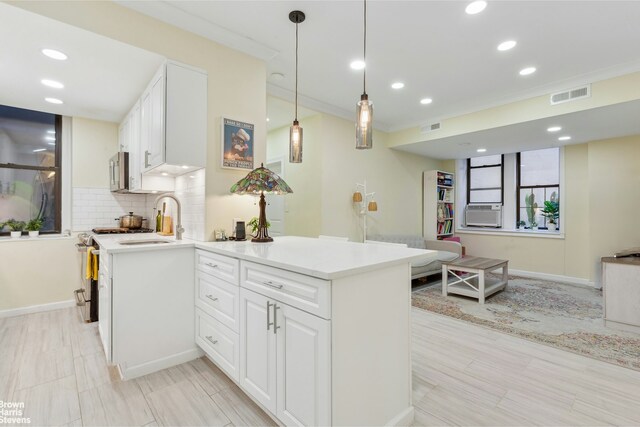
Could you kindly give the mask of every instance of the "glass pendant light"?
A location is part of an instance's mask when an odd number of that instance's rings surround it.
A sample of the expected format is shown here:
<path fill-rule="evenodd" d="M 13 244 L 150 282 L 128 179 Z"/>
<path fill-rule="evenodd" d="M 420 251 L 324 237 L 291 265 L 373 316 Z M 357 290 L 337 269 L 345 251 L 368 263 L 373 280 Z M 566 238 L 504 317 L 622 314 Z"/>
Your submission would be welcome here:
<path fill-rule="evenodd" d="M 373 112 L 373 105 L 366 92 L 366 71 L 367 67 L 366 60 L 366 34 L 367 12 L 366 0 L 364 0 L 364 46 L 363 59 L 365 63 L 365 66 L 363 70 L 363 94 L 361 95 L 361 99 L 357 104 L 356 112 L 357 116 L 356 121 L 356 149 L 372 149 L 372 138 L 373 130 L 372 126 Z"/>
<path fill-rule="evenodd" d="M 290 12 L 289 17 L 290 21 L 296 24 L 296 41 L 295 64 L 296 75 L 295 78 L 295 117 L 292 125 L 290 128 L 290 142 L 289 140 L 290 155 L 289 159 L 290 163 L 302 163 L 303 133 L 303 129 L 299 124 L 297 117 L 298 107 L 298 24 L 304 22 L 305 18 L 305 14 L 298 10 Z"/>

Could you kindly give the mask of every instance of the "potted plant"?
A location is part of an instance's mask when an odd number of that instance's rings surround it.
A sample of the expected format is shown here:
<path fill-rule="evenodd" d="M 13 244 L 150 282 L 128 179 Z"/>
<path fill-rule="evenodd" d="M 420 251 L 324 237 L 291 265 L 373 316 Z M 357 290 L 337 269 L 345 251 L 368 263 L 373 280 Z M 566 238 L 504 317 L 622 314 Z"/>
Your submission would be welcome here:
<path fill-rule="evenodd" d="M 43 225 L 43 218 L 34 218 L 29 221 L 26 225 L 25 229 L 29 232 L 29 236 L 32 237 L 37 237 Z"/>
<path fill-rule="evenodd" d="M 521 221 L 523 220 L 517 222 L 518 229 L 523 230 L 524 230 L 526 225 L 525 221 Z"/>
<path fill-rule="evenodd" d="M 8 220 L 3 224 L 8 227 L 11 233 L 10 234 L 12 238 L 19 238 L 21 235 L 26 225 L 25 222 L 21 221 L 17 221 L 13 218 Z"/>
<path fill-rule="evenodd" d="M 251 234 L 255 236 L 259 226 L 259 220 L 257 217 L 253 217 L 247 224 L 247 226 L 251 227 Z M 269 228 L 271 224 L 268 220 L 266 223 L 267 228 Z"/>
<path fill-rule="evenodd" d="M 535 196 L 532 192 L 531 194 L 525 196 L 525 205 L 526 205 L 525 209 L 530 227 L 533 230 L 537 230 L 538 225 L 535 219 L 536 212 L 539 205 L 535 201 Z"/>
<path fill-rule="evenodd" d="M 559 203 L 554 200 L 554 195 L 552 195 L 552 200 L 544 202 L 544 207 L 540 213 L 548 219 L 548 230 L 556 232 L 557 228 L 557 224 L 559 216 Z"/>

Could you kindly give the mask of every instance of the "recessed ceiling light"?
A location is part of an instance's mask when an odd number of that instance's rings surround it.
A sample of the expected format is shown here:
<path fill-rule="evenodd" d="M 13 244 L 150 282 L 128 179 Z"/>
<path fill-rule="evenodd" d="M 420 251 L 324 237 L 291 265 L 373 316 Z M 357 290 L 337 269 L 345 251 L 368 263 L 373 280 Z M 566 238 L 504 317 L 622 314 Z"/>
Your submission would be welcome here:
<path fill-rule="evenodd" d="M 68 58 L 66 54 L 57 50 L 51 49 L 42 49 L 42 53 L 46 56 L 53 59 L 58 60 L 65 60 Z"/>
<path fill-rule="evenodd" d="M 571 140 L 571 136 L 563 136 L 558 138 L 559 141 L 564 141 Z"/>
<path fill-rule="evenodd" d="M 60 89 L 64 88 L 64 84 L 63 84 L 60 82 L 48 79 L 42 79 L 41 82 L 44 85 L 53 88 Z"/>
<path fill-rule="evenodd" d="M 547 129 L 547 131 L 551 133 L 560 131 L 561 129 L 562 131 L 562 127 L 558 126 L 552 126 Z"/>
<path fill-rule="evenodd" d="M 487 149 L 485 148 L 481 148 L 477 149 L 477 152 L 479 153 L 483 153 L 487 151 Z"/>
<path fill-rule="evenodd" d="M 45 101 L 54 104 L 63 104 L 63 101 L 60 100 L 56 98 L 45 98 Z"/>
<path fill-rule="evenodd" d="M 167 176 L 170 175 L 166 172 L 162 172 L 161 175 L 163 176 Z"/>
<path fill-rule="evenodd" d="M 56 133 L 55 130 L 48 130 L 47 133 L 50 134 L 54 134 Z"/>
<path fill-rule="evenodd" d="M 46 136 L 44 139 L 47 141 L 54 141 L 57 139 L 54 137 L 50 136 Z"/>
<path fill-rule="evenodd" d="M 525 76 L 530 75 L 536 72 L 536 68 L 534 67 L 527 67 L 523 69 L 518 73 L 522 76 Z"/>
<path fill-rule="evenodd" d="M 507 51 L 515 47 L 517 43 L 516 41 L 510 40 L 508 41 L 506 41 L 499 44 L 497 48 L 500 51 Z"/>
<path fill-rule="evenodd" d="M 467 14 L 473 15 L 481 12 L 486 8 L 487 4 L 487 2 L 482 0 L 477 0 L 479 1 L 473 1 L 472 3 L 468 4 L 465 10 Z"/>
<path fill-rule="evenodd" d="M 42 148 L 40 149 L 34 149 L 33 151 L 34 153 L 39 152 L 46 151 L 46 148 Z"/>
<path fill-rule="evenodd" d="M 266 120 L 268 122 L 270 122 L 270 118 L 267 117 Z"/>
<path fill-rule="evenodd" d="M 152 190 L 151 193 L 154 194 L 158 193 L 158 191 L 156 190 Z"/>
<path fill-rule="evenodd" d="M 401 82 L 395 82 L 390 86 L 394 89 L 400 89 L 404 88 L 405 84 Z"/>
<path fill-rule="evenodd" d="M 350 63 L 350 67 L 355 70 L 361 70 L 365 68 L 365 62 L 361 60 L 355 60 Z"/>
<path fill-rule="evenodd" d="M 420 103 L 423 105 L 427 105 L 432 103 L 434 101 L 430 98 L 424 98 L 420 100 Z"/>

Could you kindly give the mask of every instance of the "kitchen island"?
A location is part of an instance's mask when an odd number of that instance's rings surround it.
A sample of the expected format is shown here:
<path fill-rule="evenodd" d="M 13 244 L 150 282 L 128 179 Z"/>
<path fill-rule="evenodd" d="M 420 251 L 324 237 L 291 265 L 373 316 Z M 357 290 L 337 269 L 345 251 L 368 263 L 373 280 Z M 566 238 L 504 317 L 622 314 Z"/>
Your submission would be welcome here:
<path fill-rule="evenodd" d="M 412 421 L 410 341 L 411 261 L 436 256 L 436 252 L 390 246 L 286 236 L 276 238 L 273 243 L 215 242 L 196 244 L 196 343 L 253 399 L 285 425 L 406 425 Z"/>
<path fill-rule="evenodd" d="M 105 262 L 114 280 L 110 292 L 113 299 L 111 323 L 115 334 L 127 335 L 126 323 L 149 335 L 145 340 L 126 339 L 128 355 L 144 355 L 147 361 L 139 358 L 134 362 L 116 358 L 118 337 L 111 337 L 113 362 L 119 364 L 125 378 L 131 378 L 199 356 L 202 351 L 264 409 L 283 425 L 405 425 L 412 421 L 410 343 L 411 261 L 437 256 L 436 252 L 389 246 L 285 236 L 268 243 L 234 242 L 180 242 L 161 244 L 123 245 L 113 238 L 97 240 L 107 255 Z M 164 353 L 151 357 L 147 347 L 157 332 L 165 343 L 180 342 L 179 347 L 162 346 Z M 121 298 L 132 292 L 139 298 L 145 294 L 143 305 Z M 150 262 L 154 265 L 151 280 L 145 279 Z M 126 260 L 141 259 L 146 265 L 130 264 Z M 122 282 L 128 277 L 127 284 L 119 286 L 116 277 Z M 124 268 L 128 273 L 116 272 Z"/>

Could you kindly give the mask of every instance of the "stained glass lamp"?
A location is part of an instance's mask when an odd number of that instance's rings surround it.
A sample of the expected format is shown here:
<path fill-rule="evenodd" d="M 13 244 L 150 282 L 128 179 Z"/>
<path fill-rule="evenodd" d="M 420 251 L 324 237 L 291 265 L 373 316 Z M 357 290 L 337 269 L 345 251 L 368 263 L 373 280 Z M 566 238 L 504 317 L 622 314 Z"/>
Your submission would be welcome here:
<path fill-rule="evenodd" d="M 251 242 L 272 242 L 273 240 L 268 234 L 266 215 L 265 211 L 266 209 L 265 193 L 270 194 L 285 195 L 283 194 L 294 193 L 287 183 L 275 173 L 262 166 L 253 170 L 245 177 L 231 187 L 230 192 L 234 194 L 260 194 L 259 206 L 260 210 L 257 233 Z"/>

